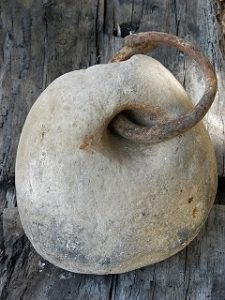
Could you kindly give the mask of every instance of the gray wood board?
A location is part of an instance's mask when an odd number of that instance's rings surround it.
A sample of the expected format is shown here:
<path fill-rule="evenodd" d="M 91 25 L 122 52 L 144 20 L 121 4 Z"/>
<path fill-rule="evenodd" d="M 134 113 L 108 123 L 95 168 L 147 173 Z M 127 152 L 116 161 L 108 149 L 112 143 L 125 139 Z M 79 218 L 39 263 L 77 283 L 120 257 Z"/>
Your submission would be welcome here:
<path fill-rule="evenodd" d="M 45 0 L 41 1 L 29 0 L 0 0 L 0 176 L 0 273 L 1 299 L 141 299 L 225 299 L 224 279 L 225 275 L 224 258 L 224 207 L 214 209 L 207 224 L 199 238 L 182 253 L 163 263 L 124 275 L 116 276 L 94 276 L 76 275 L 62 271 L 45 262 L 35 253 L 18 225 L 14 179 L 14 169 L 17 145 L 24 121 L 33 103 L 48 84 L 63 73 L 76 69 L 84 68 L 97 63 L 105 63 L 123 44 L 123 38 L 113 36 L 113 30 L 118 24 L 122 25 L 127 23 L 140 31 L 158 30 L 173 33 L 192 41 L 200 47 L 212 61 L 215 66 L 219 82 L 219 92 L 211 113 L 206 117 L 206 123 L 215 145 L 220 175 L 225 175 L 224 153 L 225 149 L 224 128 L 225 95 L 224 52 L 223 33 L 215 15 L 220 12 L 220 22 L 222 22 L 221 1 L 207 0 L 183 1 L 173 0 L 87 0 L 83 1 L 69 0 Z M 202 81 L 194 63 L 177 51 L 163 47 L 152 55 L 166 65 L 186 88 L 191 97 L 197 101 L 203 89 Z M 224 193 L 219 192 L 218 203 L 224 203 Z"/>
<path fill-rule="evenodd" d="M 176 255 L 163 262 L 124 274 L 103 276 L 76 274 L 65 271 L 54 266 L 41 258 L 34 250 L 23 234 L 19 220 L 16 208 L 9 208 L 4 211 L 4 235 L 5 251 L 3 255 L 3 269 L 1 269 L 0 286 L 0 298 L 6 300 L 13 300 L 17 299 L 30 300 L 65 300 L 74 299 L 91 300 L 95 299 L 142 300 L 148 299 L 161 300 L 225 300 L 225 205 L 215 205 L 212 210 L 208 219 L 204 227 L 196 239 L 185 249 Z"/>

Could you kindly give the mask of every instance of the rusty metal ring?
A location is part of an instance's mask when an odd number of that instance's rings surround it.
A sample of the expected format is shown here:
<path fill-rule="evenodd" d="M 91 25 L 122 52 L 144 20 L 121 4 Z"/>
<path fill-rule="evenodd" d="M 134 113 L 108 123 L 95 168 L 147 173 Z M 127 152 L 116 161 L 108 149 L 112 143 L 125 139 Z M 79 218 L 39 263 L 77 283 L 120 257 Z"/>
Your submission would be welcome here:
<path fill-rule="evenodd" d="M 217 91 L 217 81 L 215 73 L 211 64 L 209 61 L 199 49 L 189 42 L 174 35 L 160 32 L 146 32 L 127 36 L 125 39 L 125 45 L 119 52 L 115 54 L 111 60 L 111 62 L 120 62 L 128 59 L 135 54 L 145 54 L 147 53 L 161 44 L 165 44 L 176 48 L 188 55 L 198 63 L 201 70 L 202 70 L 205 81 L 205 90 L 203 95 L 197 105 L 191 111 L 186 114 L 182 115 L 175 119 L 161 120 L 156 121 L 152 127 L 141 126 L 133 123 L 122 113 L 118 114 L 113 120 L 111 124 L 116 133 L 129 140 L 142 143 L 156 143 L 179 135 L 195 126 L 206 114 L 213 102 Z"/>

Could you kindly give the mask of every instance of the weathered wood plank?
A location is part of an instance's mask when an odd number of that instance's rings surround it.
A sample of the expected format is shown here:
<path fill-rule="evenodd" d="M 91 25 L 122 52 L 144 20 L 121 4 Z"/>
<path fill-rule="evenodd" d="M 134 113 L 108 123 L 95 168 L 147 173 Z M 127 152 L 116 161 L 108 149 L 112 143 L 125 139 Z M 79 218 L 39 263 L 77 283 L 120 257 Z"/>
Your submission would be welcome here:
<path fill-rule="evenodd" d="M 204 299 L 217 300 L 224 299 L 225 289 L 225 250 L 224 246 L 225 240 L 225 205 L 216 205 L 213 208 L 206 224 L 199 235 L 188 247 L 178 254 L 163 262 L 131 272 L 119 275 L 99 276 L 75 274 L 57 268 L 42 259 L 33 249 L 28 241 L 24 238 L 19 224 L 12 229 L 12 219 L 16 220 L 14 209 L 9 209 L 5 211 L 4 226 L 5 232 L 6 250 L 11 257 L 13 266 L 11 274 L 8 278 L 6 287 L 0 295 L 1 299 L 13 300 L 17 299 L 30 300 L 47 300 L 78 299 L 82 300 L 95 299 L 109 299 L 128 300 L 137 299 L 142 300 L 147 299 L 162 300 L 182 300 L 186 299 L 197 300 L 206 300 Z M 15 263 L 13 253 L 18 247 L 18 243 L 22 243 L 24 246 L 22 251 L 18 256 Z M 4 272 L 1 276 L 1 283 L 4 279 Z"/>
<path fill-rule="evenodd" d="M 114 52 L 122 46 L 123 38 L 113 36 L 113 30 L 117 25 L 127 23 L 140 31 L 158 30 L 173 33 L 188 39 L 201 47 L 214 63 L 219 81 L 219 92 L 212 110 L 207 116 L 206 122 L 215 146 L 220 176 L 225 174 L 224 154 L 225 150 L 224 117 L 225 107 L 224 32 L 215 18 L 218 9 L 220 11 L 219 20 L 223 22 L 224 8 L 223 1 L 205 0 L 188 1 L 168 0 L 86 0 L 82 1 L 68 0 L 44 0 L 40 1 L 28 0 L 0 0 L 0 156 L 0 279 L 0 294 L 3 299 L 149 299 L 223 299 L 225 271 L 224 266 L 223 234 L 224 228 L 224 207 L 220 210 L 215 208 L 205 228 L 199 238 L 185 251 L 163 263 L 124 275 L 100 277 L 76 275 L 59 270 L 48 264 L 41 265 L 42 260 L 33 250 L 21 231 L 14 230 L 18 221 L 14 214 L 16 223 L 10 227 L 12 210 L 16 215 L 15 209 L 2 212 L 6 208 L 16 207 L 14 180 L 14 168 L 17 145 L 22 127 L 27 114 L 35 100 L 44 88 L 54 79 L 64 73 L 75 69 L 84 68 L 90 65 L 107 62 Z M 202 81 L 194 63 L 175 50 L 163 47 L 152 54 L 167 66 L 187 89 L 192 98 L 197 100 L 203 90 Z M 224 203 L 223 191 L 220 189 L 219 203 Z"/>

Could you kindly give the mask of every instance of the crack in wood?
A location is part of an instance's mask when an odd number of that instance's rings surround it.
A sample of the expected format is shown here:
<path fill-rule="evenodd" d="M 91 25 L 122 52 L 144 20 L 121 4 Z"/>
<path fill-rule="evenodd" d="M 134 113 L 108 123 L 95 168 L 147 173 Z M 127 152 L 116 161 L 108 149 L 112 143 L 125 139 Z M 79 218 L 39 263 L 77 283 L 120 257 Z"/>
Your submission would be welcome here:
<path fill-rule="evenodd" d="M 46 88 L 47 84 L 47 75 L 48 57 L 48 20 L 47 11 L 47 7 L 49 7 L 49 4 L 45 4 L 43 5 L 44 13 L 44 45 L 43 62 L 43 71 L 42 86 L 42 90 L 44 90 Z"/>

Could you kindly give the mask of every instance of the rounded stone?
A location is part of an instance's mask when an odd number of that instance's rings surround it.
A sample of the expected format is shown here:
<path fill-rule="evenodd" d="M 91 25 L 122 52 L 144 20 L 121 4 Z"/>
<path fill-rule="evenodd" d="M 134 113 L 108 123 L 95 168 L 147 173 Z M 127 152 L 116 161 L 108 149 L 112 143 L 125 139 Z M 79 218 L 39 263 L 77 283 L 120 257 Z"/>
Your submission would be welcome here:
<path fill-rule="evenodd" d="M 217 186 L 217 176 L 215 156 L 209 136 L 202 123 L 182 135 L 161 143 L 146 145 L 133 143 L 113 133 L 108 125 L 114 116 L 124 110 L 148 111 L 151 117 L 142 121 L 149 125 L 157 118 L 173 118 L 192 109 L 193 105 L 182 87 L 169 71 L 155 60 L 144 55 L 136 55 L 124 62 L 94 66 L 87 69 L 70 72 L 60 77 L 50 84 L 37 100 L 29 113 L 23 128 L 18 148 L 16 164 L 16 187 L 19 212 L 24 230 L 37 252 L 50 262 L 60 267 L 73 272 L 98 274 L 121 273 L 164 260 L 182 249 L 196 236 L 207 217 L 214 200 Z M 137 114 L 136 121 L 140 119 L 141 114 Z M 135 112 L 131 117 L 135 119 Z"/>

